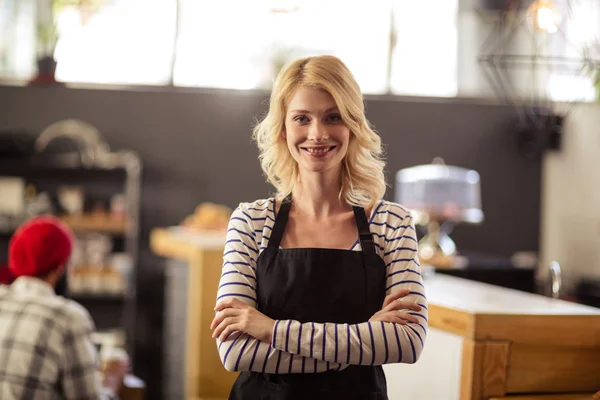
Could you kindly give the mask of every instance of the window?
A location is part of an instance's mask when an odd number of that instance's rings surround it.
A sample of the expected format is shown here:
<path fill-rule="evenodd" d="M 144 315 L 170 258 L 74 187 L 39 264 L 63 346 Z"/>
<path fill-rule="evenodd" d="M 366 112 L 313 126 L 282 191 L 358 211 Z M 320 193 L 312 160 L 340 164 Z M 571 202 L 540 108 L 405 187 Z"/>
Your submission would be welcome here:
<path fill-rule="evenodd" d="M 348 65 L 365 93 L 384 93 L 387 88 L 387 70 L 390 34 L 390 10 L 388 1 L 370 2 L 350 2 L 339 0 L 306 0 L 297 2 L 276 0 L 222 0 L 218 2 L 206 0 L 182 0 L 180 34 L 174 72 L 174 85 L 231 88 L 238 89 L 269 88 L 277 72 L 284 63 L 302 56 L 325 54 L 335 54 Z"/>
<path fill-rule="evenodd" d="M 367 94 L 391 93 L 408 95 L 455 96 L 457 92 L 457 0 L 431 0 L 424 2 L 409 0 L 346 1 L 341 0 L 61 0 L 63 6 L 56 19 L 59 36 L 54 55 L 57 62 L 56 77 L 59 81 L 133 85 L 162 85 L 172 83 L 177 86 L 243 89 L 270 89 L 275 76 L 284 64 L 299 57 L 331 53 L 343 60 L 354 74 L 363 92 Z M 28 78 L 35 72 L 36 42 L 36 5 L 49 0 L 0 0 L 0 75 L 17 75 Z"/>
<path fill-rule="evenodd" d="M 589 56 L 596 60 L 600 60 L 600 2 L 596 0 L 579 0 L 572 2 L 570 13 L 563 9 L 563 18 L 566 18 L 564 37 L 560 38 L 562 45 L 559 51 L 559 56 L 576 60 L 582 57 L 585 49 L 591 50 Z M 550 74 L 547 84 L 547 96 L 554 101 L 571 102 L 578 101 L 594 101 L 597 95 L 594 86 L 592 71 L 581 71 L 581 67 L 578 62 L 573 68 L 561 71 L 554 71 Z"/>
<path fill-rule="evenodd" d="M 457 47 L 458 35 L 457 21 L 458 17 L 458 0 L 433 0 L 425 1 L 399 0 L 394 2 L 394 25 L 396 40 L 392 56 L 391 92 L 395 94 L 452 97 L 457 96 L 457 63 L 458 51 Z"/>
<path fill-rule="evenodd" d="M 34 19 L 35 11 L 35 5 L 33 0 L 0 0 L 0 73 L 3 77 L 17 79 L 27 79 L 34 73 L 35 47 L 35 23 Z"/>
<path fill-rule="evenodd" d="M 54 53 L 57 64 L 56 76 L 58 81 L 121 84 L 151 84 L 162 85 L 170 82 L 172 54 L 174 46 L 176 27 L 176 3 L 172 0 L 111 0 L 90 15 L 78 7 L 68 7 L 62 10 L 56 19 L 60 36 Z"/>

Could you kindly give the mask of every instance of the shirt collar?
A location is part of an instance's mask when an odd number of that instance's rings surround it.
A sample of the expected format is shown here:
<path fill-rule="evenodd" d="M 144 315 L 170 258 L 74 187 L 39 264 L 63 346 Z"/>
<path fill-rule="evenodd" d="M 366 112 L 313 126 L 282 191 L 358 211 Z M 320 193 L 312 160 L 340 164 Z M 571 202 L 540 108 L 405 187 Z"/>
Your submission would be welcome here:
<path fill-rule="evenodd" d="M 39 296 L 56 296 L 54 289 L 47 283 L 37 278 L 26 276 L 21 276 L 16 279 L 11 285 L 11 290 L 15 292 Z"/>

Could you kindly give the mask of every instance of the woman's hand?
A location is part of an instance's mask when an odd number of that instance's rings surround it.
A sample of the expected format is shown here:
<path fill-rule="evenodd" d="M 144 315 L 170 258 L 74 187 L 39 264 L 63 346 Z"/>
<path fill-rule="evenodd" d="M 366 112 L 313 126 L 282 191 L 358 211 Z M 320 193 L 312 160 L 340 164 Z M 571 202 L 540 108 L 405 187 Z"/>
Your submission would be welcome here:
<path fill-rule="evenodd" d="M 381 310 L 372 316 L 369 320 L 369 322 L 381 321 L 384 322 L 396 323 L 404 325 L 409 322 L 418 323 L 418 318 L 406 312 L 400 311 L 401 310 L 409 310 L 420 311 L 421 307 L 416 303 L 403 300 L 401 299 L 406 296 L 411 292 L 408 290 L 402 290 L 386 296 Z"/>
<path fill-rule="evenodd" d="M 213 332 L 212 337 L 224 342 L 231 333 L 238 331 L 245 333 L 263 342 L 270 344 L 272 343 L 272 337 L 275 321 L 261 313 L 255 308 L 250 306 L 235 298 L 230 298 L 225 300 L 218 302 L 215 308 L 217 313 L 211 324 L 210 328 Z"/>

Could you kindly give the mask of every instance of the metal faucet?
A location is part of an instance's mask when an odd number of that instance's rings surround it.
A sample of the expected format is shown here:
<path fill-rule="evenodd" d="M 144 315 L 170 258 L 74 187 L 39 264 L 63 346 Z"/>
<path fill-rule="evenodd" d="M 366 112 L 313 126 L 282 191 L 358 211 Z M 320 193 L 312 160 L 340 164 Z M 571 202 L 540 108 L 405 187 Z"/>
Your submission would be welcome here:
<path fill-rule="evenodd" d="M 548 267 L 550 275 L 550 281 L 551 297 L 557 299 L 560 297 L 560 292 L 562 284 L 561 269 L 560 264 L 556 261 L 551 261 Z"/>

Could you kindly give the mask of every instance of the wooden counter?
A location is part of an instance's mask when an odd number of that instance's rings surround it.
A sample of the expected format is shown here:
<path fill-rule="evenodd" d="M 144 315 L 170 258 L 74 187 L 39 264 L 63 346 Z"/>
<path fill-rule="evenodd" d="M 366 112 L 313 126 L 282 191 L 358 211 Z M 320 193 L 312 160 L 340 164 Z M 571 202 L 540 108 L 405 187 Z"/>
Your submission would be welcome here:
<path fill-rule="evenodd" d="M 600 390 L 600 309 L 593 308 L 445 275 L 434 275 L 425 278 L 425 287 L 429 302 L 429 321 L 430 331 L 422 358 L 416 365 L 390 365 L 385 367 L 388 383 L 390 400 L 410 398 L 414 400 L 443 400 L 540 399 L 545 397 L 527 397 L 528 394 L 577 394 L 564 399 L 577 399 L 584 393 L 592 393 Z M 226 399 L 236 374 L 224 371 L 208 326 L 214 315 L 213 309 L 221 270 L 224 235 L 190 235 L 181 230 L 155 229 L 151 235 L 151 248 L 158 255 L 188 263 L 187 320 L 185 331 L 185 399 Z M 456 393 L 440 393 L 436 396 L 423 394 L 422 388 L 433 387 L 443 379 L 455 381 Z M 442 368 L 442 357 L 450 353 L 456 354 L 456 367 Z M 454 348 L 445 345 L 442 337 L 448 337 Z M 409 395 L 410 387 L 421 384 Z M 511 397 L 517 394 L 525 397 Z"/>
<path fill-rule="evenodd" d="M 221 273 L 225 236 L 217 234 L 195 234 L 180 228 L 154 229 L 150 237 L 150 245 L 153 252 L 160 256 L 187 264 L 187 279 L 185 322 L 185 326 L 181 328 L 184 353 L 182 376 L 174 378 L 183 380 L 183 395 L 184 400 L 217 400 L 226 399 L 237 374 L 228 372 L 223 367 L 218 354 L 215 340 L 211 337 L 210 324 L 214 316 L 214 308 L 217 295 L 217 289 Z M 163 398 L 171 398 L 169 393 Z M 172 342 L 173 346 L 181 344 Z"/>
<path fill-rule="evenodd" d="M 429 303 L 429 323 L 431 327 L 463 337 L 460 391 L 460 400 L 500 398 L 514 394 L 595 392 L 600 390 L 600 309 L 589 307 L 518 291 L 442 275 L 435 275 L 424 280 Z"/>

